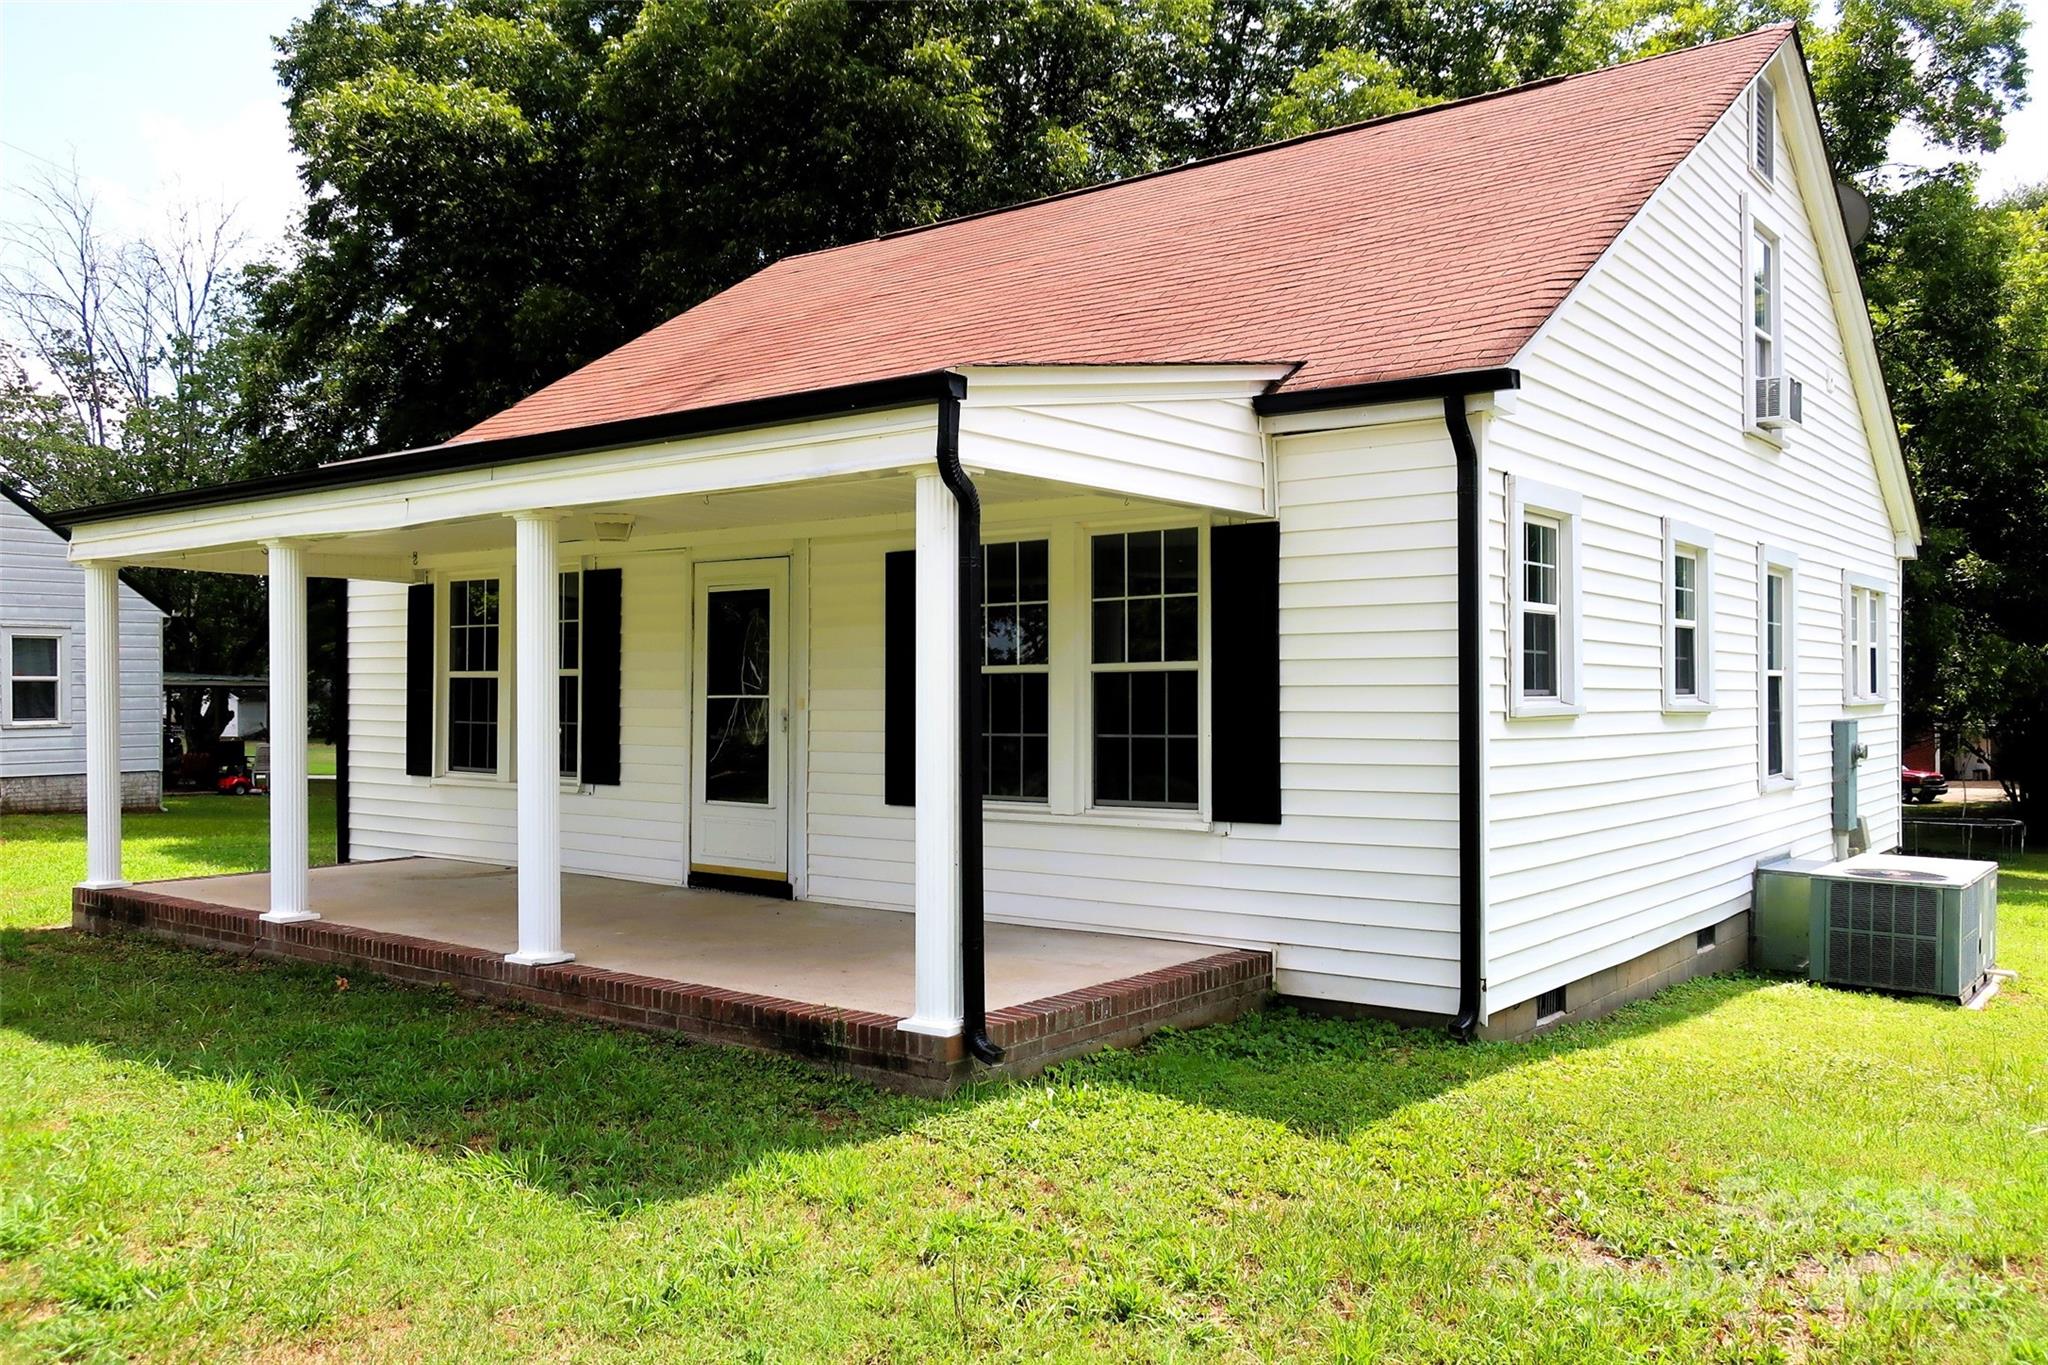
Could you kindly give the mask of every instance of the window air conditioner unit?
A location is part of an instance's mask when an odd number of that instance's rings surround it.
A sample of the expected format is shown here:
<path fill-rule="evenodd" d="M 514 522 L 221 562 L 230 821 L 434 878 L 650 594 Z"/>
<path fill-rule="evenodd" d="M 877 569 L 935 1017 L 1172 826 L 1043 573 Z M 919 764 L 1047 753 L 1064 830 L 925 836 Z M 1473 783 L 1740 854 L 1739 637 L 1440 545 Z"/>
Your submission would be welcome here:
<path fill-rule="evenodd" d="M 1997 867 L 1996 863 L 1886 855 L 1861 855 L 1844 861 L 1824 863 L 1786 861 L 1759 867 L 1754 911 L 1758 965 L 1768 970 L 1804 971 L 1812 982 L 1965 1001 L 1982 989 L 1995 966 Z M 1807 933 L 1802 944 L 1795 929 L 1803 907 Z"/>
<path fill-rule="evenodd" d="M 1757 426 L 1772 429 L 1801 424 L 1803 417 L 1803 385 L 1797 379 L 1779 376 L 1756 379 L 1755 408 Z"/>

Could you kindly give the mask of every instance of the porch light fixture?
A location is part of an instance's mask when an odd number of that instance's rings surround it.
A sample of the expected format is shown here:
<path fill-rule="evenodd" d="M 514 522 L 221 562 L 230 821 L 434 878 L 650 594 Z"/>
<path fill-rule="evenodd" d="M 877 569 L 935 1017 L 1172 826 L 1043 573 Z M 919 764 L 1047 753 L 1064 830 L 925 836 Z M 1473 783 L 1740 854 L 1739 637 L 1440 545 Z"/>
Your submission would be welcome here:
<path fill-rule="evenodd" d="M 596 539 L 602 542 L 623 542 L 629 539 L 635 520 L 634 515 L 629 513 L 599 513 L 592 516 L 591 521 Z"/>

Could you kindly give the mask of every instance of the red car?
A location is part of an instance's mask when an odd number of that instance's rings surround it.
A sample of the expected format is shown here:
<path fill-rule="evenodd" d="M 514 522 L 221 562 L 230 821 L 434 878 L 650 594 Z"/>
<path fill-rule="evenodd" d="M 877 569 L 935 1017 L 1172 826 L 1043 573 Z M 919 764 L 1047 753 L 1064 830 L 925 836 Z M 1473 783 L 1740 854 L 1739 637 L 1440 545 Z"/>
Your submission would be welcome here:
<path fill-rule="evenodd" d="M 1902 799 L 1906 802 L 1932 803 L 1948 789 L 1948 779 L 1939 772 L 1902 767 Z"/>

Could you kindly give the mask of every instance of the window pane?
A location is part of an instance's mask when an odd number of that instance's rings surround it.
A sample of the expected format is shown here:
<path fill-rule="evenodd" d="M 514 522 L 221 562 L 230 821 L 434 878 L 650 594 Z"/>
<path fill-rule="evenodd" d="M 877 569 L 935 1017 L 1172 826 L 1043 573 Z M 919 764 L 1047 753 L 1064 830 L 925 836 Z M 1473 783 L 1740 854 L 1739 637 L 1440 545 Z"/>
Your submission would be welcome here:
<path fill-rule="evenodd" d="M 17 722 L 57 720 L 58 716 L 58 698 L 57 683 L 53 681 L 16 681 L 12 683 L 12 718 Z"/>
<path fill-rule="evenodd" d="M 1098 804 L 1128 804 L 1131 800 L 1129 777 L 1129 740 L 1121 736 L 1099 735 L 1095 743 L 1095 794 Z"/>
<path fill-rule="evenodd" d="M 1167 742 L 1167 781 L 1166 802 L 1171 805 L 1192 806 L 1198 804 L 1199 794 L 1199 749 L 1198 740 L 1191 738 L 1174 738 Z"/>
<path fill-rule="evenodd" d="M 1681 626 L 1676 628 L 1674 635 L 1675 652 L 1674 691 L 1678 696 L 1696 696 L 1696 629 L 1691 626 Z"/>
<path fill-rule="evenodd" d="M 1526 611 L 1523 617 L 1522 690 L 1525 696 L 1549 697 L 1557 695 L 1556 635 L 1558 622 L 1555 615 Z"/>
<path fill-rule="evenodd" d="M 707 698 L 704 785 L 706 800 L 764 805 L 768 802 L 769 742 L 769 704 L 766 696 L 731 696 Z"/>
<path fill-rule="evenodd" d="M 1199 535 L 1196 527 L 1170 529 L 1163 534 L 1164 570 L 1164 591 L 1170 594 L 1195 594 L 1199 590 L 1198 561 Z"/>
<path fill-rule="evenodd" d="M 498 681 L 493 678 L 452 678 L 449 684 L 449 768 L 459 771 L 495 772 L 497 768 L 497 733 Z"/>
<path fill-rule="evenodd" d="M 1045 540 L 1022 541 L 1017 545 L 1018 565 L 1018 586 L 1019 600 L 1026 602 L 1045 602 L 1048 598 L 1048 544 Z"/>
<path fill-rule="evenodd" d="M 1198 598 L 1190 595 L 1165 598 L 1164 642 L 1164 659 L 1171 661 L 1195 661 L 1198 656 Z"/>
<path fill-rule="evenodd" d="M 1532 520 L 1525 523 L 1524 572 L 1524 601 L 1555 606 L 1558 599 L 1557 582 L 1558 530 L 1556 526 Z"/>
<path fill-rule="evenodd" d="M 559 600 L 560 641 L 559 666 L 564 669 L 580 668 L 580 573 L 572 572 L 560 576 L 561 590 Z"/>
<path fill-rule="evenodd" d="M 1135 803 L 1162 804 L 1166 801 L 1166 740 L 1162 737 L 1134 736 L 1131 741 L 1130 800 Z"/>
<path fill-rule="evenodd" d="M 573 675 L 560 677 L 558 694 L 560 735 L 558 768 L 563 775 L 574 777 L 580 770 L 580 743 L 579 678 Z"/>
<path fill-rule="evenodd" d="M 12 672 L 16 677 L 33 678 L 54 678 L 57 673 L 58 640 L 54 637 L 16 636 L 12 642 Z"/>
<path fill-rule="evenodd" d="M 1674 610 L 1676 618 L 1682 621 L 1697 621 L 1697 561 L 1692 555 L 1682 553 L 1675 556 L 1673 564 Z"/>
<path fill-rule="evenodd" d="M 1162 588 L 1162 537 L 1159 531 L 1129 533 L 1127 540 L 1127 559 L 1128 569 L 1127 594 L 1133 597 L 1159 594 Z"/>
<path fill-rule="evenodd" d="M 1125 661 L 1125 604 L 1120 600 L 1095 602 L 1093 609 L 1093 659 L 1098 663 L 1119 663 Z"/>
<path fill-rule="evenodd" d="M 1018 608 L 1017 649 L 1017 663 L 1027 665 L 1043 665 L 1049 660 L 1048 623 L 1048 606 L 1043 603 L 1028 603 Z"/>
<path fill-rule="evenodd" d="M 1772 571 L 1767 577 L 1766 604 L 1766 668 L 1772 670 L 1782 669 L 1784 665 L 1784 618 L 1785 576 Z"/>
<path fill-rule="evenodd" d="M 989 606 L 986 610 L 985 645 L 985 662 L 990 665 L 1012 665 L 1019 662 L 1019 629 L 1018 608 L 1013 605 Z"/>
<path fill-rule="evenodd" d="M 1780 676 L 1767 677 L 1767 772 L 1772 775 L 1781 775 L 1785 772 L 1784 678 Z"/>
<path fill-rule="evenodd" d="M 706 691 L 711 696 L 764 696 L 768 693 L 770 637 L 770 589 L 763 588 L 710 591 L 707 595 Z"/>
<path fill-rule="evenodd" d="M 1123 597 L 1125 590 L 1124 559 L 1124 539 L 1120 534 L 1094 536 L 1092 542 L 1092 594 L 1097 599 Z"/>
<path fill-rule="evenodd" d="M 1128 601 L 1128 659 L 1132 662 L 1155 662 L 1162 659 L 1163 627 L 1162 599 L 1155 597 L 1134 597 Z"/>
<path fill-rule="evenodd" d="M 984 601 L 988 603 L 1013 603 L 1017 601 L 1017 546 L 1013 543 L 994 543 L 984 547 L 985 562 Z"/>

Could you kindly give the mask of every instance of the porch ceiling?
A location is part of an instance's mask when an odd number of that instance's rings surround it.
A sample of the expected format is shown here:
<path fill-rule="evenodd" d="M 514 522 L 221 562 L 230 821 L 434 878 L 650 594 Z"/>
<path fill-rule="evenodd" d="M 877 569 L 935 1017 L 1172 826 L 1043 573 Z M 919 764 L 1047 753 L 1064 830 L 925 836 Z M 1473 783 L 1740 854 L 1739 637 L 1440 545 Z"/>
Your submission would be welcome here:
<path fill-rule="evenodd" d="M 905 1017 L 913 1011 L 914 917 L 908 913 L 663 886 L 572 873 L 562 878 L 563 943 L 583 965 L 812 1004 Z M 309 876 L 310 906 L 329 922 L 503 953 L 517 947 L 515 870 L 422 857 L 314 868 Z M 1000 1009 L 1210 957 L 1217 947 L 1170 940 L 992 923 L 987 928 L 988 1005 Z M 150 883 L 146 890 L 237 909 L 263 911 L 269 904 L 267 875 L 250 874 Z"/>

